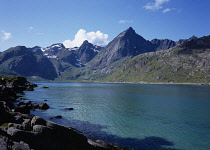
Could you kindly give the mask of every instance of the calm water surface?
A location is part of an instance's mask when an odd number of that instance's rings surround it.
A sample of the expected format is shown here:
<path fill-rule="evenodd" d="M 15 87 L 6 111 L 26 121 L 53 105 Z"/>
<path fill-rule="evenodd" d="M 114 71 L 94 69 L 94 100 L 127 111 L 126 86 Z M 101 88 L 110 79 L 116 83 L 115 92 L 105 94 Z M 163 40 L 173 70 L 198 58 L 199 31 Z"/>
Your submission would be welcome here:
<path fill-rule="evenodd" d="M 25 97 L 36 102 L 42 102 L 46 99 L 51 108 L 46 111 L 33 111 L 32 113 L 48 119 L 57 115 L 62 115 L 63 119 L 53 119 L 55 122 L 70 126 L 84 132 L 84 133 L 88 138 L 97 139 L 101 139 L 116 144 L 138 150 L 148 149 L 149 150 L 206 150 L 210 149 L 210 86 L 204 86 L 172 85 L 152 85 L 130 84 L 113 84 L 91 83 L 68 83 L 36 82 L 40 86 L 32 92 L 25 92 Z M 71 111 L 63 109 L 71 107 L 75 109 Z M 49 86 L 49 89 L 42 89 L 41 86 Z"/>

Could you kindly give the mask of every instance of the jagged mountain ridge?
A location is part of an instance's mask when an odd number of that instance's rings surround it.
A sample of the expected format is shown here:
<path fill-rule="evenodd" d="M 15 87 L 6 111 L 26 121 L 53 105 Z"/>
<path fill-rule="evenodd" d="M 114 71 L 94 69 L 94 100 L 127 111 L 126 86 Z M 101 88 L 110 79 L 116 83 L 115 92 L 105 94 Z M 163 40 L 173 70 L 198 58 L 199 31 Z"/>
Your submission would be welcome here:
<path fill-rule="evenodd" d="M 95 67 L 97 70 L 97 66 L 100 66 L 100 68 L 106 67 L 115 62 L 123 58 L 128 57 L 132 57 L 140 54 L 143 53 L 154 51 L 154 50 L 151 43 L 139 35 L 130 27 L 128 29 L 121 33 L 115 38 L 101 51 L 99 55 L 98 55 L 94 58 L 95 62 L 90 64 Z"/>
<path fill-rule="evenodd" d="M 0 66 L 1 70 L 0 73 L 8 72 L 11 74 L 15 74 L 15 73 L 26 76 L 37 76 L 46 79 L 54 80 L 55 78 L 62 77 L 62 79 L 73 79 L 86 80 L 102 78 L 112 73 L 123 64 L 127 63 L 132 58 L 144 53 L 153 52 L 157 51 L 164 50 L 171 48 L 179 44 L 180 43 L 167 39 L 160 40 L 156 39 L 151 41 L 145 40 L 142 36 L 138 35 L 131 27 L 121 33 L 115 38 L 105 47 L 103 48 L 92 44 L 85 40 L 80 47 L 70 48 L 65 48 L 63 44 L 61 43 L 54 44 L 46 48 L 42 48 L 38 46 L 31 48 L 21 47 L 23 48 L 17 47 L 13 49 L 20 49 L 16 55 L 10 55 L 9 50 L 6 51 L 0 54 Z M 183 44 L 197 38 L 195 37 L 190 38 L 192 39 L 182 40 Z M 25 63 L 36 67 L 27 67 L 30 65 L 25 65 Z M 14 61 L 17 57 L 19 61 Z M 7 57 L 9 61 L 6 60 Z"/>

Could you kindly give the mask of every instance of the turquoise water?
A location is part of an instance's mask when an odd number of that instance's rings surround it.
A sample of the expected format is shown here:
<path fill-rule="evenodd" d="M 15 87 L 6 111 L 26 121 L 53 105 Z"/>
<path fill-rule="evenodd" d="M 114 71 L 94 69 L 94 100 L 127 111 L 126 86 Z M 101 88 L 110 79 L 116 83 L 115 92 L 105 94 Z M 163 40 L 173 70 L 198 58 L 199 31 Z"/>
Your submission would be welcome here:
<path fill-rule="evenodd" d="M 157 85 L 135 84 L 113 84 L 91 83 L 65 83 L 43 82 L 36 82 L 40 86 L 32 92 L 25 92 L 25 97 L 32 101 L 41 102 L 46 99 L 51 108 L 46 111 L 33 111 L 32 113 L 48 119 L 57 115 L 62 115 L 63 119 L 53 119 L 55 122 L 70 126 L 84 132 L 85 135 L 89 138 L 96 139 L 100 139 L 123 146 L 139 150 L 143 149 L 152 150 L 206 150 L 210 149 L 210 86 L 168 85 Z M 63 109 L 71 107 L 75 109 L 71 111 Z M 49 86 L 49 89 L 42 89 L 41 86 Z"/>

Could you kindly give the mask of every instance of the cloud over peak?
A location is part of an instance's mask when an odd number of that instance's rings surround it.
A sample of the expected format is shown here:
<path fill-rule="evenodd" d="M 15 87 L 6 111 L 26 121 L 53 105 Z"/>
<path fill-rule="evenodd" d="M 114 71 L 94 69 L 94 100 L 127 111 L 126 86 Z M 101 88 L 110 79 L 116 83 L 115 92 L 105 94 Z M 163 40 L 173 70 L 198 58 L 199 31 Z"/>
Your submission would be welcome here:
<path fill-rule="evenodd" d="M 118 23 L 120 24 L 133 23 L 133 20 L 119 20 Z"/>
<path fill-rule="evenodd" d="M 2 32 L 3 34 L 2 38 L 1 36 L 2 40 L 7 40 L 11 38 L 12 38 L 12 34 L 3 30 L 1 30 L 1 34 Z"/>
<path fill-rule="evenodd" d="M 84 41 L 87 40 L 91 43 L 95 45 L 101 46 L 106 45 L 109 43 L 108 38 L 108 34 L 105 34 L 99 31 L 93 32 L 86 32 L 86 30 L 82 29 L 80 29 L 76 34 L 73 40 L 65 40 L 63 43 L 66 48 L 78 47 L 81 46 Z"/>
<path fill-rule="evenodd" d="M 151 2 L 146 4 L 144 7 L 145 9 L 150 10 L 154 10 L 152 11 L 158 10 L 164 8 L 161 6 L 165 3 L 169 2 L 171 0 L 155 0 L 155 2 Z"/>

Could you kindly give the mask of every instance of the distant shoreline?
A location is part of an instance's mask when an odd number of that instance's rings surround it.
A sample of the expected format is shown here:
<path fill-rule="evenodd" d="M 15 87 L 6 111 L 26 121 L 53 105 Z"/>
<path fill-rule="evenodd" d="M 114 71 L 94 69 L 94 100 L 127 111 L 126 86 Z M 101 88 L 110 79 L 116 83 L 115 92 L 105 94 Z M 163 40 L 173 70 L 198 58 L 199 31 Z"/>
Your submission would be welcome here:
<path fill-rule="evenodd" d="M 89 81 L 73 80 L 65 80 L 61 81 L 57 80 L 49 81 L 39 81 L 31 80 L 29 79 L 30 82 L 59 82 L 64 83 L 62 82 L 77 83 L 104 83 L 117 84 L 115 83 L 122 84 L 150 84 L 165 85 L 199 85 L 199 86 L 203 85 L 201 86 L 205 85 L 208 86 L 206 85 L 210 85 L 210 83 L 186 83 L 182 82 L 184 83 L 167 82 L 113 82 L 97 81 Z"/>

